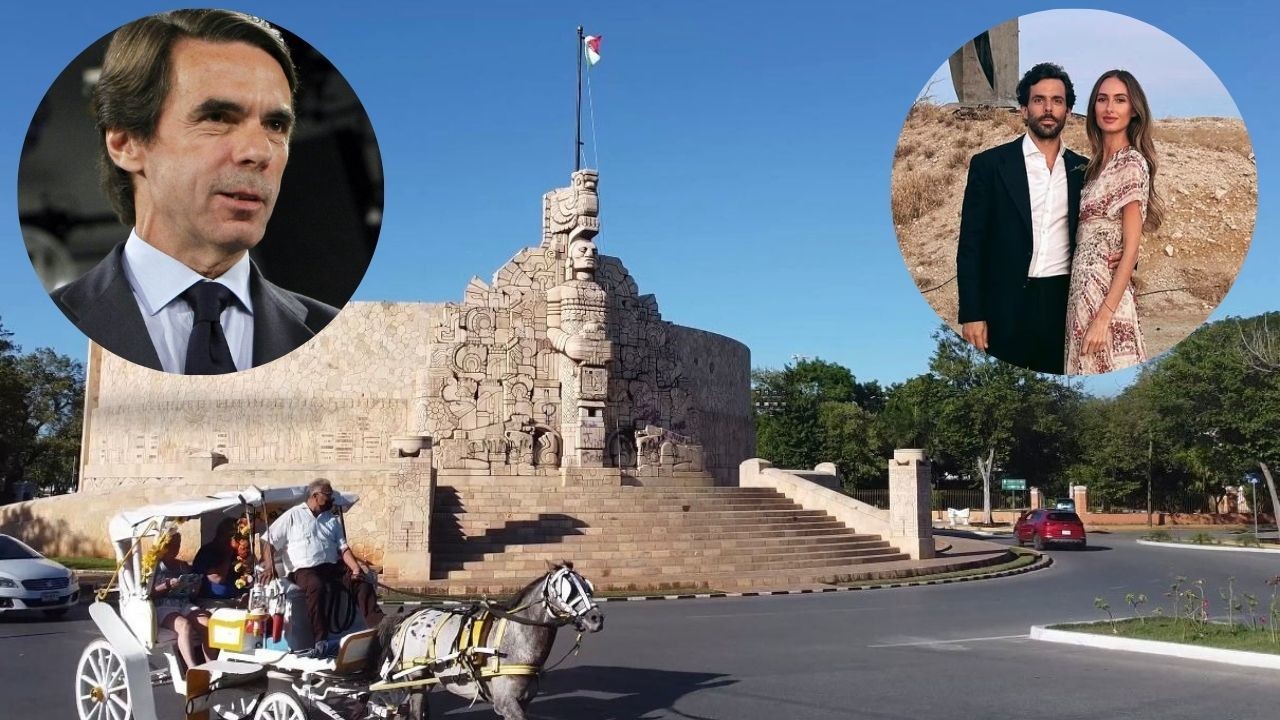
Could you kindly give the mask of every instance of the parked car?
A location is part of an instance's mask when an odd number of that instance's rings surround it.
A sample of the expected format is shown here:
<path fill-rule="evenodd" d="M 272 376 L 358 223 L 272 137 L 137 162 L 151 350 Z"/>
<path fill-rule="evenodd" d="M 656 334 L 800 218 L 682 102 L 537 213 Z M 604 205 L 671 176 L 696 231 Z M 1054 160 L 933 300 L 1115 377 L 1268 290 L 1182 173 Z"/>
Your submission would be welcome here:
<path fill-rule="evenodd" d="M 1068 544 L 1080 548 L 1086 547 L 1087 541 L 1085 528 L 1079 516 L 1073 511 L 1053 509 L 1039 509 L 1026 512 L 1016 521 L 1014 528 L 1014 536 L 1018 545 L 1022 546 L 1029 542 L 1038 550 L 1043 550 L 1048 544 Z"/>
<path fill-rule="evenodd" d="M 56 617 L 63 615 L 79 601 L 79 579 L 76 572 L 58 563 L 48 559 L 21 541 L 8 535 L 0 534 L 0 613 L 17 610 L 40 610 L 45 616 Z"/>

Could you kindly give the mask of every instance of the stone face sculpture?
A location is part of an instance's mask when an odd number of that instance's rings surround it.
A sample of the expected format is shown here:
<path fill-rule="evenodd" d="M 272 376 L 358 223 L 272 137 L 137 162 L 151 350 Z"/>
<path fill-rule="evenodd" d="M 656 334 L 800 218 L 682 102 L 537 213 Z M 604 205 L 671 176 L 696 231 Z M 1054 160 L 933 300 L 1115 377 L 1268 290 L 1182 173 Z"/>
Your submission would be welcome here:
<path fill-rule="evenodd" d="M 598 175 L 593 169 L 574 172 L 570 186 L 545 194 L 542 244 L 521 250 L 494 275 L 493 285 L 472 278 L 460 304 L 448 306 L 438 322 L 427 330 L 441 348 L 432 353 L 430 367 L 414 377 L 410 424 L 435 438 L 439 467 L 497 474 L 531 474 L 588 470 L 580 476 L 597 480 L 608 467 L 634 474 L 647 450 L 652 471 L 702 467 L 696 447 L 697 415 L 687 388 L 683 360 L 667 340 L 669 323 L 663 321 L 652 295 L 639 295 L 637 285 L 617 258 L 601 256 L 594 241 L 599 231 Z M 651 424 L 662 437 L 640 450 L 635 430 Z M 663 440 L 672 441 L 665 466 L 658 450 Z"/>
<path fill-rule="evenodd" d="M 605 292 L 594 279 L 597 251 L 591 238 L 580 235 L 570 241 L 567 253 L 565 282 L 549 290 L 547 296 L 547 338 L 561 357 L 558 363 L 558 374 L 561 386 L 562 433 L 567 445 L 564 459 L 571 467 L 604 467 L 605 411 L 608 387 L 608 363 L 612 358 L 612 348 L 606 332 L 607 309 Z"/>
<path fill-rule="evenodd" d="M 704 470 L 702 448 L 693 438 L 676 433 L 664 428 L 648 425 L 642 430 L 636 431 L 637 469 L 641 471 L 657 472 L 700 471 Z"/>

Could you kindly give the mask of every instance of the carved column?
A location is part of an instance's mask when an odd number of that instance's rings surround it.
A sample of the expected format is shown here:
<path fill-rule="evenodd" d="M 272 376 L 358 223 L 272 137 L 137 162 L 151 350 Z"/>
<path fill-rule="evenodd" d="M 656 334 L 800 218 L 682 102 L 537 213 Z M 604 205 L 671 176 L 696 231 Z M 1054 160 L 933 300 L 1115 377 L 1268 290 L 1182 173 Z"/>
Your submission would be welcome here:
<path fill-rule="evenodd" d="M 931 500 L 931 467 L 922 449 L 897 449 L 889 463 L 889 483 L 890 505 L 889 509 L 890 537 L 885 539 L 914 559 L 927 559 L 935 556 L 930 514 Z"/>

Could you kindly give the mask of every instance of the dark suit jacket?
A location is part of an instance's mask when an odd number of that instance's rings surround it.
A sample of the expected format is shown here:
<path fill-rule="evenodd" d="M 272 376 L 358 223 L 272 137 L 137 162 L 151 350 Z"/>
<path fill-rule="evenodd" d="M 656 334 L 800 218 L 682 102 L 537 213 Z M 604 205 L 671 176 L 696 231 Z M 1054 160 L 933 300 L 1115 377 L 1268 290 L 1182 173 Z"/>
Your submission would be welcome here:
<path fill-rule="evenodd" d="M 1016 140 L 979 153 L 971 159 L 963 203 L 957 259 L 957 277 L 959 296 L 959 323 L 985 320 L 988 324 L 988 340 L 992 348 L 1008 347 L 1018 339 L 1006 336 L 1014 326 L 1022 289 L 1026 286 L 1033 247 L 1029 186 L 1021 136 Z M 1080 196 L 1087 158 L 1066 149 L 1064 156 L 1067 172 L 1070 251 L 1074 253 L 1079 215 Z"/>
<path fill-rule="evenodd" d="M 123 242 L 102 261 L 79 279 L 54 291 L 51 295 L 58 306 L 81 331 L 108 351 L 132 362 L 156 370 L 163 370 L 123 268 Z M 311 339 L 335 317 L 339 310 L 326 304 L 276 286 L 265 279 L 251 262 L 250 292 L 254 308 L 253 365 L 257 367 L 282 357 Z"/>

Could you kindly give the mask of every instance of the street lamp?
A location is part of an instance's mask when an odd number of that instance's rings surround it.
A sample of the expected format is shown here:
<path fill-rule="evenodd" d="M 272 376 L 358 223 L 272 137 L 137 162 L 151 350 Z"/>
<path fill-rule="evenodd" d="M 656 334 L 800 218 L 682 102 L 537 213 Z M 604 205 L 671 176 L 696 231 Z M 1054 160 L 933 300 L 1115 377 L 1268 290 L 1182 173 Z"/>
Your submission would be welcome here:
<path fill-rule="evenodd" d="M 1256 497 L 1258 480 L 1257 476 L 1253 473 L 1249 473 L 1244 477 L 1252 486 L 1252 493 L 1253 499 L 1251 507 L 1253 514 L 1255 528 L 1254 533 L 1255 539 L 1259 533 L 1258 521 L 1258 509 Z"/>

